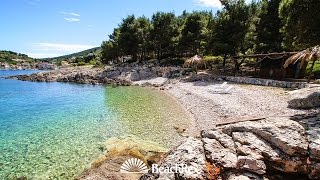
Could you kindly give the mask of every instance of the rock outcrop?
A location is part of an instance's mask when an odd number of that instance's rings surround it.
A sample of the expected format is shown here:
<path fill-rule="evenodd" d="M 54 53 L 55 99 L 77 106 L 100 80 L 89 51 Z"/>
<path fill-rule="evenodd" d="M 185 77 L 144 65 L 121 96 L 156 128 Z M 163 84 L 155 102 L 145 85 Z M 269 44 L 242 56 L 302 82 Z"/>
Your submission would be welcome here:
<path fill-rule="evenodd" d="M 154 167 L 150 169 L 150 173 L 145 175 L 141 177 L 141 180 L 156 179 L 177 179 L 175 178 L 184 179 L 207 179 L 207 174 L 208 170 L 206 166 L 206 159 L 204 153 L 204 149 L 201 140 L 193 138 L 189 138 L 183 143 L 179 146 L 170 152 L 168 154 L 162 161 L 161 165 L 156 169 L 171 169 L 174 173 L 167 173 L 157 172 Z M 185 165 L 184 169 L 178 169 Z"/>
<path fill-rule="evenodd" d="M 313 87 L 311 88 L 306 88 L 298 90 L 292 91 L 290 94 L 288 102 L 288 106 L 291 108 L 300 109 L 307 109 L 311 108 L 320 107 L 320 87 Z"/>
<path fill-rule="evenodd" d="M 72 82 L 84 84 L 102 84 L 123 85 L 125 86 L 130 85 L 134 82 L 138 81 L 145 80 L 155 79 L 161 77 L 166 79 L 169 78 L 178 77 L 182 75 L 182 69 L 178 67 L 163 67 L 155 66 L 151 64 L 147 65 L 138 65 L 134 63 L 132 64 L 126 64 L 112 67 L 108 66 L 104 68 L 78 67 L 68 68 L 64 68 L 52 71 L 46 72 L 42 72 L 29 75 L 20 75 L 8 77 L 9 78 L 15 78 L 19 80 L 37 82 Z M 157 85 L 159 86 L 164 85 L 163 84 Z"/>
<path fill-rule="evenodd" d="M 189 174 L 173 174 L 161 173 L 156 174 L 148 173 L 140 179 L 176 179 L 177 176 L 181 179 L 212 179 L 208 167 L 221 168 L 218 174 L 215 173 L 215 180 L 220 178 L 229 180 L 238 179 L 285 179 L 289 178 L 316 179 L 320 179 L 320 144 L 319 139 L 320 135 L 319 128 L 307 128 L 307 130 L 298 122 L 286 117 L 275 117 L 254 121 L 248 121 L 219 126 L 215 129 L 202 131 L 200 139 L 191 138 L 186 141 L 176 148 L 165 157 L 159 167 L 168 167 L 173 166 L 178 163 L 197 168 L 198 172 Z M 314 120 L 320 116 L 315 114 L 312 118 L 308 118 L 311 122 L 315 123 Z M 320 125 L 319 119 L 316 124 Z"/>

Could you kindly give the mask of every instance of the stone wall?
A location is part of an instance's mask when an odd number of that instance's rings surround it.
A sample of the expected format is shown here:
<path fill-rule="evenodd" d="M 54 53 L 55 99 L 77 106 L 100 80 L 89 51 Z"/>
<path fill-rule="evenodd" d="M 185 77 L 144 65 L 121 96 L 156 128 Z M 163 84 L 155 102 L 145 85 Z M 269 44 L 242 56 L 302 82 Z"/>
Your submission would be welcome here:
<path fill-rule="evenodd" d="M 269 86 L 285 88 L 298 88 L 300 89 L 308 87 L 308 84 L 304 82 L 293 82 L 274 80 L 270 79 L 252 78 L 244 77 L 226 76 L 221 76 L 220 78 L 224 80 L 238 83 L 249 84 L 265 86 Z"/>

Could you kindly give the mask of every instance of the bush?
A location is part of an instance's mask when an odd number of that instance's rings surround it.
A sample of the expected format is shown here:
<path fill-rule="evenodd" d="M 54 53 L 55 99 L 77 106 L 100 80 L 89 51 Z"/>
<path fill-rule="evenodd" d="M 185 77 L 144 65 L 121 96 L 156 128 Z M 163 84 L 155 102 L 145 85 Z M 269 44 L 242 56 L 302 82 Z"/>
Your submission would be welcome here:
<path fill-rule="evenodd" d="M 320 79 L 320 62 L 318 61 L 316 61 L 313 68 L 313 73 L 314 77 L 318 79 L 319 77 Z M 311 71 L 311 68 L 312 62 L 310 62 L 307 67 L 306 74 L 308 77 Z"/>
<path fill-rule="evenodd" d="M 88 64 L 93 65 L 98 65 L 98 66 L 102 64 L 101 62 L 95 59 L 93 59 L 89 61 Z"/>
<path fill-rule="evenodd" d="M 161 60 L 160 65 L 161 66 L 182 66 L 184 64 L 185 60 L 184 58 L 169 58 Z"/>
<path fill-rule="evenodd" d="M 86 63 L 82 61 L 81 61 L 77 63 L 77 66 L 82 66 L 86 65 Z"/>
<path fill-rule="evenodd" d="M 207 63 L 212 64 L 210 63 L 214 64 L 218 64 L 223 61 L 223 57 L 221 56 L 204 56 L 204 59 Z"/>

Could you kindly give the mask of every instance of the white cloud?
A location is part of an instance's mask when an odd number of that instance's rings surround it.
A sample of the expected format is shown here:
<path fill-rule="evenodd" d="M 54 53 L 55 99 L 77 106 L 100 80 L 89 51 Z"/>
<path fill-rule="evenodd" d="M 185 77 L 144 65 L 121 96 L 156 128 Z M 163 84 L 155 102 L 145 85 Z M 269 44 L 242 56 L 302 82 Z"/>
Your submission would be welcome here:
<path fill-rule="evenodd" d="M 222 6 L 221 2 L 218 0 L 195 0 L 195 2 L 198 6 L 199 5 L 207 7 L 212 7 L 221 8 Z"/>
<path fill-rule="evenodd" d="M 25 1 L 30 5 L 35 6 L 39 4 L 40 2 L 40 0 L 27 0 L 29 1 Z"/>
<path fill-rule="evenodd" d="M 64 17 L 66 18 L 63 18 L 67 21 L 72 22 L 77 22 L 81 20 L 78 18 L 69 17 L 71 18 Z"/>
<path fill-rule="evenodd" d="M 90 45 L 74 44 L 69 44 L 51 43 L 33 43 L 33 46 L 39 49 L 40 50 L 51 51 L 49 50 L 62 51 L 80 51 L 88 49 L 95 47 L 95 46 Z"/>
<path fill-rule="evenodd" d="M 28 53 L 24 53 L 26 54 L 30 57 L 35 58 L 45 58 L 56 57 L 64 55 L 60 53 L 61 54 L 57 53 L 40 53 L 26 52 Z"/>
<path fill-rule="evenodd" d="M 81 15 L 77 13 L 71 12 L 60 12 L 61 14 L 73 16 L 78 17 L 82 16 Z"/>
<path fill-rule="evenodd" d="M 222 4 L 221 4 L 220 0 L 194 0 L 195 4 L 206 7 L 209 7 L 222 8 Z M 245 1 L 248 5 L 252 0 L 245 0 Z"/>
<path fill-rule="evenodd" d="M 68 21 L 69 22 L 76 22 L 80 21 L 80 17 L 81 15 L 77 13 L 73 12 L 62 12 L 64 11 L 58 13 L 62 14 L 67 16 L 63 18 L 65 19 L 64 20 Z"/>
<path fill-rule="evenodd" d="M 40 58 L 55 57 L 73 53 L 78 52 L 95 47 L 97 47 L 92 45 L 75 44 L 71 44 L 53 43 L 33 43 L 31 47 L 33 49 L 27 53 L 26 53 L 28 56 L 36 58 Z"/>

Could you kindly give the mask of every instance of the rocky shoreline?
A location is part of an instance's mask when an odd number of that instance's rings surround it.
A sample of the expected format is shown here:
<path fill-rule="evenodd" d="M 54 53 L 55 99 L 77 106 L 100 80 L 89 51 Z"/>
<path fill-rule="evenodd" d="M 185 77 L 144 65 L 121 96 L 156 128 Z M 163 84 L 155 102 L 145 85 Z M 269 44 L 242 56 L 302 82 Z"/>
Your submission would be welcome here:
<path fill-rule="evenodd" d="M 294 91 L 278 88 L 248 85 L 231 84 L 232 90 L 228 93 L 215 92 L 221 85 L 220 77 L 206 74 L 183 76 L 188 73 L 178 67 L 157 67 L 153 65 L 134 65 L 130 64 L 116 67 L 96 68 L 89 67 L 69 68 L 35 74 L 9 77 L 26 81 L 49 82 L 55 81 L 94 84 L 135 85 L 159 87 L 173 97 L 193 116 L 196 128 L 202 130 L 198 137 L 189 137 L 181 144 L 164 154 L 155 161 L 161 167 L 172 167 L 175 163 L 184 164 L 196 170 L 195 172 L 170 174 L 166 173 L 148 173 L 134 179 L 231 179 L 286 179 L 290 178 L 299 179 L 319 179 L 320 169 L 320 120 L 319 110 L 320 102 L 320 91 L 319 87 L 311 88 L 306 88 Z M 118 157 L 112 159 L 104 158 L 94 162 L 92 167 L 76 179 L 107 179 L 111 177 L 115 179 L 133 179 L 118 172 L 117 168 L 102 170 L 114 162 L 121 164 Z M 126 155 L 121 162 L 131 157 L 145 158 L 133 153 L 125 153 Z"/>
<path fill-rule="evenodd" d="M 319 137 L 314 135 L 320 127 L 319 114 L 313 114 L 306 117 L 277 117 L 269 118 L 253 121 L 240 122 L 232 124 L 219 126 L 214 129 L 202 131 L 200 138 L 190 138 L 177 147 L 166 156 L 161 162 L 161 167 L 173 167 L 173 164 L 186 164 L 191 168 L 199 169 L 197 172 L 172 174 L 162 173 L 149 173 L 142 176 L 142 180 L 163 179 L 176 179 L 175 177 L 182 179 L 267 179 L 320 179 L 320 150 Z M 307 122 L 309 130 L 306 130 L 299 122 L 302 121 Z"/>
<path fill-rule="evenodd" d="M 106 84 L 126 86 L 130 85 L 134 82 L 138 81 L 151 79 L 159 77 L 167 78 L 180 77 L 183 73 L 183 69 L 179 67 L 161 67 L 153 65 L 146 65 L 126 64 L 128 65 L 116 66 L 108 66 L 103 68 L 99 67 L 91 67 L 93 66 L 82 67 L 64 68 L 56 70 L 45 72 L 36 73 L 29 75 L 21 75 L 6 77 L 24 81 L 41 82 L 71 82 L 85 84 Z"/>

